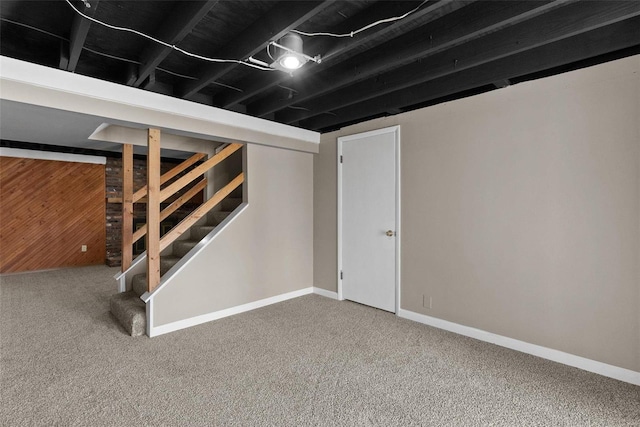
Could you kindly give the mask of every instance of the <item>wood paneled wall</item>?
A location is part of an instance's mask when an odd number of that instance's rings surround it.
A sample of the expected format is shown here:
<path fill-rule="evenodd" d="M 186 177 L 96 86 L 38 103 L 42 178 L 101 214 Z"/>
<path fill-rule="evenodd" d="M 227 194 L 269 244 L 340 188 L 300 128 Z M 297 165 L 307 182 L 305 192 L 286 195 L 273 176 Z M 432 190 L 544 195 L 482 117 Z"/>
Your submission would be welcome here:
<path fill-rule="evenodd" d="M 40 270 L 53 268 L 97 264 L 103 263 L 105 258 L 105 176 L 104 165 L 58 161 L 0 157 L 0 273 Z M 87 246 L 87 252 L 81 252 L 82 244 Z"/>

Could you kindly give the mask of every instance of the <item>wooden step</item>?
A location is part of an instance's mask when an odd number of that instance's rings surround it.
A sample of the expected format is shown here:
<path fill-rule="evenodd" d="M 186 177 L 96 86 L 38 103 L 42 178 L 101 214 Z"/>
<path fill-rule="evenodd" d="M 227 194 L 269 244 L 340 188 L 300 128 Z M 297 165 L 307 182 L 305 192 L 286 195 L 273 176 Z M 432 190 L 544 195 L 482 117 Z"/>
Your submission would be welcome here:
<path fill-rule="evenodd" d="M 112 295 L 110 299 L 110 311 L 114 316 L 131 336 L 140 336 L 146 334 L 146 308 L 144 302 L 132 291 Z"/>

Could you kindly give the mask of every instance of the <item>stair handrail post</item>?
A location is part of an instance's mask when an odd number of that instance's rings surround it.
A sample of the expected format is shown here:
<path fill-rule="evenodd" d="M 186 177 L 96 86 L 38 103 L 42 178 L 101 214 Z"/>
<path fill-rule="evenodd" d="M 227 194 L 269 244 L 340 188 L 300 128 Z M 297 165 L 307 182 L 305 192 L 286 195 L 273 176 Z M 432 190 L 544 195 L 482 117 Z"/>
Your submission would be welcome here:
<path fill-rule="evenodd" d="M 133 234 L 133 144 L 123 144 L 122 151 L 122 164 L 121 168 L 122 186 L 122 208 L 121 231 L 122 235 L 121 264 L 121 268 L 124 273 L 131 265 L 133 254 L 132 242 Z"/>
<path fill-rule="evenodd" d="M 150 293 L 160 284 L 160 181 L 161 171 L 160 130 L 151 128 L 148 131 L 147 177 L 147 230 L 146 237 L 147 259 L 147 288 Z"/>

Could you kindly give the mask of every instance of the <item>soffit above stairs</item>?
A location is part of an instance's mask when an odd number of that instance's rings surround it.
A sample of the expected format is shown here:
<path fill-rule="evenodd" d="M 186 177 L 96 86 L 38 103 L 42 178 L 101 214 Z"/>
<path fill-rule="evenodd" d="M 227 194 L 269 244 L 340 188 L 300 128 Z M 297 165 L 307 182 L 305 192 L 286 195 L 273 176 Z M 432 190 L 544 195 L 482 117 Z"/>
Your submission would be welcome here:
<path fill-rule="evenodd" d="M 259 144 L 313 153 L 318 151 L 319 133 L 298 128 L 162 95 L 45 67 L 5 57 L 0 57 L 0 82 L 2 89 L 0 96 L 4 106 L 12 107 L 19 103 L 72 113 L 75 121 L 65 124 L 61 123 L 55 127 L 79 126 L 78 118 L 85 115 L 94 120 L 92 132 L 103 122 L 135 128 L 146 127 L 156 127 L 166 132 L 187 137 L 219 142 L 234 141 Z M 37 120 L 30 125 L 37 126 Z M 97 123 L 94 118 L 102 118 Z"/>

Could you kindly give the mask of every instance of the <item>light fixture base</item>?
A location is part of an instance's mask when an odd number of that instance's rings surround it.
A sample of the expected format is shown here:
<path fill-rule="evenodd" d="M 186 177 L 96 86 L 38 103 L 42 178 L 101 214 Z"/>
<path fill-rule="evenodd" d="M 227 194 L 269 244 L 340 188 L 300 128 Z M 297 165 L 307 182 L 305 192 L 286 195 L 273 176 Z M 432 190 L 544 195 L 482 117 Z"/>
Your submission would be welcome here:
<path fill-rule="evenodd" d="M 303 53 L 303 44 L 302 39 L 298 34 L 292 33 L 288 33 L 276 42 L 274 41 L 270 42 L 270 46 L 275 46 L 277 54 L 274 62 L 269 65 L 272 68 L 291 74 L 300 68 L 309 61 L 320 63 L 321 59 L 319 55 L 312 57 Z"/>

